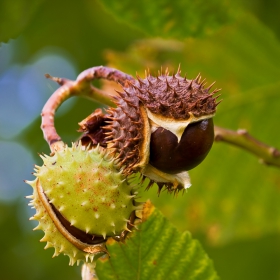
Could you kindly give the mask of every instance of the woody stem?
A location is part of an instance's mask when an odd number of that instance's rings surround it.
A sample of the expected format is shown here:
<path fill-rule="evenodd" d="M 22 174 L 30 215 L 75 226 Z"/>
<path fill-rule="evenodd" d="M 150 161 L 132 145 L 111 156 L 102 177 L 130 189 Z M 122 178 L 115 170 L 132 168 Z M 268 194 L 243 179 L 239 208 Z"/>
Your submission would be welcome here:
<path fill-rule="evenodd" d="M 95 274 L 94 267 L 91 263 L 84 263 L 82 266 L 81 277 L 82 275 L 82 280 L 97 280 L 97 278 Z"/>
<path fill-rule="evenodd" d="M 236 146 L 246 150 L 251 153 L 252 153 L 260 158 L 261 162 L 268 165 L 272 165 L 280 168 L 280 152 L 279 150 L 264 143 L 256 139 L 250 135 L 247 131 L 242 129 L 235 131 L 216 126 L 215 127 L 215 141 L 219 142 L 222 141 Z"/>
<path fill-rule="evenodd" d="M 41 113 L 42 119 L 41 128 L 43 132 L 45 139 L 49 145 L 52 152 L 63 147 L 64 144 L 61 138 L 58 134 L 56 130 L 54 122 L 55 112 L 64 101 L 71 97 L 76 96 L 80 96 L 88 98 L 109 106 L 113 106 L 115 105 L 110 95 L 92 86 L 92 81 L 96 79 L 105 79 L 117 82 L 124 86 L 126 81 L 131 80 L 135 80 L 131 76 L 120 71 L 109 67 L 98 66 L 88 69 L 84 71 L 79 75 L 75 81 L 69 80 L 68 79 L 51 77 L 49 74 L 45 76 L 55 81 L 62 86 L 56 90 L 48 100 L 43 108 Z"/>

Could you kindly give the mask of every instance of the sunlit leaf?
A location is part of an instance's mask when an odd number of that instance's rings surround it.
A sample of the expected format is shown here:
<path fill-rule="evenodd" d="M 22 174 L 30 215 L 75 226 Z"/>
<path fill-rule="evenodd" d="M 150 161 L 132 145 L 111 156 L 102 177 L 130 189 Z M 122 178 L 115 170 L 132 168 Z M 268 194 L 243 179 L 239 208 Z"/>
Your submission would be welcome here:
<path fill-rule="evenodd" d="M 219 279 L 213 267 L 212 262 L 206 254 L 197 240 L 193 240 L 189 232 L 180 233 L 163 215 L 148 202 L 145 206 L 145 212 L 144 221 L 139 228 L 125 244 L 114 242 L 107 246 L 111 258 L 97 263 L 96 271 L 99 278 L 103 280 L 110 279 L 171 279 L 175 280 L 186 279 L 204 279 Z"/>

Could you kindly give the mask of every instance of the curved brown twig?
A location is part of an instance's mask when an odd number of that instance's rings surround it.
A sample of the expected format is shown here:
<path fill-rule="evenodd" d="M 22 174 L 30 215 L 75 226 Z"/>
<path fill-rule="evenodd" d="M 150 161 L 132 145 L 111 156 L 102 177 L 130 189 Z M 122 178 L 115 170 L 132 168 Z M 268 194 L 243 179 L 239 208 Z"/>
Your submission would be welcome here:
<path fill-rule="evenodd" d="M 62 86 L 56 90 L 48 100 L 42 110 L 41 117 L 42 115 L 42 121 L 41 128 L 43 132 L 45 139 L 49 145 L 52 152 L 56 149 L 58 149 L 65 144 L 62 141 L 55 128 L 54 122 L 55 112 L 64 101 L 69 98 L 73 96 L 80 96 L 88 98 L 102 103 L 109 106 L 115 106 L 112 100 L 112 96 L 101 91 L 92 86 L 92 81 L 96 79 L 105 79 L 109 80 L 114 81 L 123 85 L 129 80 L 134 80 L 132 76 L 115 69 L 107 67 L 99 66 L 88 69 L 84 71 L 79 75 L 75 81 L 69 80 L 68 79 L 51 77 L 49 74 L 45 76 L 55 81 Z"/>

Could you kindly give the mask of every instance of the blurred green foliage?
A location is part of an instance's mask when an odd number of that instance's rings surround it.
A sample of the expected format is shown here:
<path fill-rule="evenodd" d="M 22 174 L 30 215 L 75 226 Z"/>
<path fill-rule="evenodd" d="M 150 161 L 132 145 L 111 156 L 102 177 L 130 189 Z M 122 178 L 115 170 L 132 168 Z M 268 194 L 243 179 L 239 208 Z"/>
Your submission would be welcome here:
<path fill-rule="evenodd" d="M 0 42 L 4 42 L 0 49 L 0 83 L 13 67 L 25 67 L 34 65 L 39 52 L 47 47 L 49 51 L 67 58 L 78 73 L 87 68 L 102 64 L 107 64 L 134 75 L 136 71 L 142 76 L 147 67 L 155 74 L 161 66 L 176 70 L 179 63 L 189 78 L 193 78 L 200 72 L 210 82 L 217 80 L 216 86 L 223 89 L 223 101 L 214 120 L 217 125 L 233 129 L 245 128 L 258 138 L 273 146 L 279 146 L 280 132 L 279 128 L 280 86 L 279 78 L 280 42 L 279 2 L 275 1 L 208 1 L 206 6 L 198 0 L 188 11 L 188 1 L 159 1 L 151 7 L 146 7 L 150 3 L 127 1 L 122 2 L 88 1 L 84 0 L 77 2 L 63 0 L 55 3 L 47 1 L 11 1 L 3 0 L 0 4 Z M 201 243 L 214 262 L 215 268 L 222 279 L 279 279 L 280 243 L 279 170 L 259 164 L 256 158 L 246 152 L 222 143 L 216 143 L 204 162 L 190 173 L 193 186 L 182 196 L 175 198 L 165 193 L 158 197 L 155 188 L 142 193 L 143 200 L 149 198 L 179 230 L 189 230 Z M 40 232 L 32 232 L 33 223 L 27 220 L 32 213 L 28 210 L 23 194 L 30 194 L 32 190 L 22 183 L 22 179 L 31 179 L 31 174 L 15 174 L 13 172 L 30 164 L 26 157 L 20 157 L 11 150 L 9 159 L 0 154 L 0 171 L 9 163 L 7 173 L 1 173 L 0 184 L 6 183 L 4 176 L 17 177 L 18 184 L 23 190 L 12 200 L 0 199 L 1 252 L 0 257 L 1 279 L 79 279 L 79 268 L 68 267 L 68 259 L 61 256 L 52 260 L 52 250 L 43 251 L 44 244 L 37 241 L 44 235 Z M 16 135 L 8 139 L 2 132 L 1 127 L 12 126 L 18 119 L 10 124 L 19 109 L 12 106 L 17 100 L 12 100 L 10 107 L 0 99 L 0 107 L 9 109 L 10 114 L 0 118 L 0 148 L 9 143 L 17 143 L 33 156 L 34 164 L 41 164 L 37 152 L 49 153 L 48 148 L 42 137 L 39 115 L 19 130 Z M 75 99 L 74 103 L 57 116 L 56 123 L 59 132 L 68 143 L 76 139 L 78 123 L 100 105 L 85 100 Z M 11 57 L 7 62 L 1 52 L 4 48 L 13 50 Z M 55 86 L 52 81 L 44 81 L 43 85 L 51 94 Z M 5 90 L 10 84 L 6 83 L 1 87 L 0 98 L 9 96 Z M 42 66 L 42 71 L 47 74 L 51 69 L 47 64 Z M 34 82 L 32 75 L 28 81 L 31 86 Z M 32 105 L 33 100 L 24 100 Z M 15 84 L 19 81 L 15 80 L 8 83 Z"/>
<path fill-rule="evenodd" d="M 118 1 L 106 0 L 108 1 L 101 1 L 108 11 L 112 13 L 117 18 L 123 21 L 125 21 L 148 34 L 155 37 L 174 38 L 172 37 L 183 39 L 190 36 L 202 36 L 211 33 L 218 28 L 234 20 L 237 14 L 236 9 L 232 2 L 230 6 L 228 1 L 217 1 L 219 0 L 205 1 L 201 0 L 197 1 L 188 1 L 180 0 L 174 1 L 171 5 L 169 0 L 155 1 L 151 3 L 150 1 L 136 1 L 132 3 L 130 0 Z"/>

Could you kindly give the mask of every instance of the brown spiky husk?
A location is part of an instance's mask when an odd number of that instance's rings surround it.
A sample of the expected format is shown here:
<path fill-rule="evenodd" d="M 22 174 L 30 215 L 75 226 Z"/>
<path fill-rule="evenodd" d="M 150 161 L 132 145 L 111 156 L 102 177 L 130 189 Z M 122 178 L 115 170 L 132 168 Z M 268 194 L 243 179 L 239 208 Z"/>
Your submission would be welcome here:
<path fill-rule="evenodd" d="M 114 96 L 117 108 L 109 108 L 104 116 L 98 109 L 91 117 L 86 119 L 94 129 L 89 129 L 82 138 L 87 144 L 88 138 L 94 144 L 98 143 L 108 148 L 113 155 L 114 153 L 127 174 L 140 170 L 141 171 L 139 164 L 143 159 L 143 150 L 143 146 L 148 136 L 145 127 L 145 121 L 141 110 L 141 106 L 155 114 L 177 121 L 190 119 L 191 114 L 198 118 L 204 116 L 213 116 L 216 110 L 218 103 L 213 95 L 220 90 L 216 90 L 209 92 L 213 84 L 205 89 L 205 80 L 201 81 L 200 73 L 194 80 L 189 80 L 180 76 L 180 70 L 176 74 L 169 76 L 167 72 L 156 77 L 151 76 L 148 74 L 145 79 L 138 78 L 133 81 L 128 81 L 124 86 L 122 92 L 118 92 L 118 96 Z M 88 129 L 81 129 L 85 131 Z"/>
<path fill-rule="evenodd" d="M 161 75 L 157 77 L 153 77 L 149 75 L 144 79 L 139 78 L 126 90 L 137 95 L 141 101 L 152 113 L 177 120 L 187 120 L 190 116 L 191 112 L 195 117 L 199 117 L 207 115 L 213 115 L 216 110 L 216 99 L 211 96 L 219 90 L 215 90 L 211 93 L 209 92 L 211 87 L 207 88 L 204 88 L 205 80 L 201 81 L 201 77 L 199 74 L 195 80 L 189 80 L 182 77 L 178 73 L 175 75 Z"/>
<path fill-rule="evenodd" d="M 116 97 L 117 108 L 111 108 L 107 110 L 108 115 L 106 115 L 108 120 L 106 125 L 104 128 L 106 136 L 107 146 L 111 151 L 111 153 L 116 153 L 116 159 L 119 159 L 120 164 L 124 167 L 124 172 L 129 174 L 134 171 L 134 167 L 141 161 L 141 147 L 145 139 L 145 135 L 143 133 L 144 127 L 144 123 L 140 109 L 139 103 L 139 99 L 134 95 L 129 92 L 124 91 L 123 93 L 119 91 L 119 97 Z"/>

